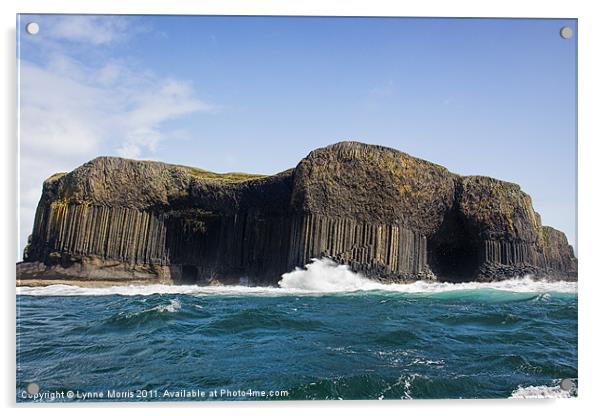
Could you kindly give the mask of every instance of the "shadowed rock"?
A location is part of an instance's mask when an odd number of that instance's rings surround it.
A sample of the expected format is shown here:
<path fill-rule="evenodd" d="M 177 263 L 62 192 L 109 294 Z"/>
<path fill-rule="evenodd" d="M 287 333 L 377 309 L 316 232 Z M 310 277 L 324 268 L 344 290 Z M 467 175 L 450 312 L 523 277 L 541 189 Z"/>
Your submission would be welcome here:
<path fill-rule="evenodd" d="M 541 225 L 540 216 L 533 210 L 531 200 L 517 185 L 485 177 L 455 175 L 445 168 L 389 148 L 346 141 L 313 151 L 293 169 L 268 177 L 235 173 L 221 175 L 198 169 L 155 162 L 99 157 L 66 174 L 57 174 L 45 181 L 30 241 L 18 269 L 18 278 L 65 278 L 99 280 L 126 280 L 204 284 L 237 283 L 245 277 L 253 284 L 276 284 L 282 273 L 307 264 L 311 258 L 328 256 L 371 278 L 387 282 L 433 279 L 456 281 L 501 279 L 529 274 L 539 277 L 577 279 L 577 261 L 563 233 Z"/>

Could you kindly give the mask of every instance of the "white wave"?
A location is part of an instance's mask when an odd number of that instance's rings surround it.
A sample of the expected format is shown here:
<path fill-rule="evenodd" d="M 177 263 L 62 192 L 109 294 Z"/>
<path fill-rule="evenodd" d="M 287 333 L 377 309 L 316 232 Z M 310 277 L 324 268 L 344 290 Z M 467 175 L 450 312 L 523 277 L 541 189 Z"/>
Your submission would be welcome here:
<path fill-rule="evenodd" d="M 288 273 L 283 274 L 278 287 L 228 286 L 164 285 L 159 284 L 143 285 L 121 285 L 105 287 L 82 287 L 71 285 L 54 285 L 38 287 L 17 286 L 17 294 L 39 296 L 89 296 L 120 295 L 127 296 L 161 294 L 218 295 L 268 295 L 340 293 L 373 290 L 404 293 L 432 293 L 486 289 L 509 292 L 528 293 L 577 293 L 577 282 L 535 280 L 529 277 L 518 278 L 488 283 L 477 282 L 459 283 L 447 283 L 422 281 L 406 284 L 385 284 L 374 281 L 350 270 L 348 266 L 338 264 L 328 258 L 314 259 L 303 269 L 298 268 Z M 543 296 L 542 301 L 550 297 Z"/>
<path fill-rule="evenodd" d="M 381 289 L 382 284 L 368 279 L 357 273 L 351 271 L 349 267 L 345 265 L 340 265 L 329 259 L 312 259 L 311 263 L 306 265 L 305 269 L 297 268 L 293 271 L 282 275 L 282 279 L 279 283 L 280 287 L 286 289 L 298 289 L 313 292 L 348 292 L 360 290 L 376 290 Z"/>
<path fill-rule="evenodd" d="M 17 295 L 42 296 L 106 296 L 110 295 L 133 296 L 145 296 L 157 294 L 173 294 L 196 295 L 200 296 L 205 295 L 243 295 L 286 294 L 281 289 L 274 287 L 223 286 L 172 285 L 162 284 L 136 285 L 120 285 L 101 287 L 82 287 L 74 285 L 62 285 L 54 285 L 34 287 L 21 286 L 17 288 Z"/>
<path fill-rule="evenodd" d="M 515 399 L 529 399 L 552 398 L 568 398 L 572 397 L 571 391 L 564 390 L 559 386 L 528 386 L 524 387 L 520 386 L 512 392 L 510 398 Z"/>
<path fill-rule="evenodd" d="M 171 299 L 169 304 L 167 305 L 159 305 L 151 309 L 158 311 L 159 312 L 165 312 L 174 313 L 181 309 L 181 304 L 179 300 L 175 299 Z"/>
<path fill-rule="evenodd" d="M 141 310 L 136 312 L 119 312 L 117 319 L 128 319 L 146 314 L 150 312 L 169 313 L 174 313 L 178 312 L 181 308 L 181 304 L 179 300 L 175 299 L 171 299 L 168 304 L 161 304 L 148 309 Z"/>
<path fill-rule="evenodd" d="M 452 291 L 460 291 L 484 289 L 489 289 L 512 292 L 527 293 L 533 292 L 538 293 L 559 292 L 564 293 L 577 293 L 577 282 L 537 280 L 527 277 L 517 278 L 494 282 L 445 283 L 438 282 L 422 281 L 406 284 L 385 284 L 374 281 L 350 270 L 348 266 L 338 264 L 328 258 L 314 260 L 303 269 L 297 268 L 292 272 L 283 274 L 282 279 L 279 283 L 280 287 L 287 289 L 297 289 L 312 292 L 348 292 L 360 290 L 377 290 L 410 293 L 432 293 Z"/>

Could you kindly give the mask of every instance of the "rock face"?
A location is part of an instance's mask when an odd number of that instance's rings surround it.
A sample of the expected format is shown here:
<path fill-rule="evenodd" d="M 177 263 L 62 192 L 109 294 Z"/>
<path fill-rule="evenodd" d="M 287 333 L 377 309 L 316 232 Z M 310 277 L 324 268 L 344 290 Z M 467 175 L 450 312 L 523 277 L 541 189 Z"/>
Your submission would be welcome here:
<path fill-rule="evenodd" d="M 530 197 L 515 184 L 478 176 L 461 177 L 438 165 L 384 147 L 344 141 L 312 152 L 293 169 L 268 177 L 240 174 L 217 174 L 183 166 L 108 157 L 97 158 L 67 174 L 58 174 L 46 180 L 37 210 L 33 231 L 22 263 L 17 264 L 18 278 L 67 278 L 101 280 L 129 280 L 202 284 L 237 283 L 243 278 L 256 285 L 276 284 L 282 273 L 307 264 L 311 258 L 327 256 L 371 278 L 389 282 L 435 279 L 447 281 L 493 280 L 528 274 L 548 278 L 577 279 L 577 261 L 563 233 L 542 225 L 539 215 L 533 210 Z"/>

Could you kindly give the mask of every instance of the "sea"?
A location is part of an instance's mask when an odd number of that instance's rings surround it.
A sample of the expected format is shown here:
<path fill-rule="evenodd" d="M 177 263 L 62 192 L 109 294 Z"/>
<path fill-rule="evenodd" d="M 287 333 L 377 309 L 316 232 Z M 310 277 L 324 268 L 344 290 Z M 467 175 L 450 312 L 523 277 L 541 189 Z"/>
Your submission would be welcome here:
<path fill-rule="evenodd" d="M 509 398 L 568 398 L 577 396 L 577 282 L 549 282 L 525 277 L 490 283 L 449 283 L 421 282 L 389 285 L 377 283 L 327 259 L 314 259 L 310 265 L 283 275 L 278 287 L 145 285 L 90 288 L 66 285 L 17 288 L 17 348 L 16 401 L 21 402 L 274 400 L 371 400 Z"/>

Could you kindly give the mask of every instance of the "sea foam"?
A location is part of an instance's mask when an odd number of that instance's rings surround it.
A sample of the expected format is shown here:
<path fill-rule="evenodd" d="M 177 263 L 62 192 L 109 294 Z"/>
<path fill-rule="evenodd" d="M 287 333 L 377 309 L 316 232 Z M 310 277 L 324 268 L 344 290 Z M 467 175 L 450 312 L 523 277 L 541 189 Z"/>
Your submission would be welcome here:
<path fill-rule="evenodd" d="M 433 293 L 453 291 L 464 291 L 484 289 L 523 293 L 546 293 L 550 292 L 567 293 L 577 293 L 577 282 L 537 280 L 528 277 L 519 277 L 496 282 L 483 282 L 449 283 L 422 281 L 406 284 L 387 284 L 376 282 L 350 270 L 347 265 L 340 265 L 329 259 L 314 259 L 303 269 L 297 268 L 293 271 L 282 275 L 282 279 L 279 283 L 280 287 L 284 289 L 326 293 L 339 292 L 368 291 L 374 290 L 409 293 Z"/>
<path fill-rule="evenodd" d="M 423 281 L 406 284 L 386 284 L 377 282 L 352 271 L 348 266 L 338 264 L 327 258 L 313 260 L 303 268 L 298 268 L 288 273 L 283 274 L 278 287 L 169 285 L 154 284 L 148 285 L 121 285 L 102 287 L 81 287 L 73 285 L 52 285 L 40 287 L 17 286 L 17 294 L 36 296 L 90 296 L 119 295 L 128 296 L 162 294 L 215 295 L 257 295 L 262 296 L 277 295 L 310 295 L 336 293 L 349 293 L 363 291 L 378 291 L 414 294 L 426 294 L 458 291 L 463 292 L 487 289 L 496 291 L 520 293 L 577 293 L 577 282 L 536 280 L 529 277 L 523 277 L 494 282 L 447 283 Z"/>
<path fill-rule="evenodd" d="M 521 386 L 512 392 L 510 399 L 529 399 L 552 398 L 568 398 L 572 397 L 571 391 L 564 390 L 559 386 L 527 386 L 523 387 Z"/>

